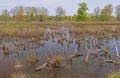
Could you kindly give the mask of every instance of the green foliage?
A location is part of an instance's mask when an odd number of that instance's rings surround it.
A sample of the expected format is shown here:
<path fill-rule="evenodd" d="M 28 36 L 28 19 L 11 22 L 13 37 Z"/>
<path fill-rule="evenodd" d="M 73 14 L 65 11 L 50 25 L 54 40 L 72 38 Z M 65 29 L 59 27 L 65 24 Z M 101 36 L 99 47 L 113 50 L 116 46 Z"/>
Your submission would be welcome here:
<path fill-rule="evenodd" d="M 107 74 L 107 78 L 120 78 L 120 72 L 115 72 L 117 73 L 109 73 Z"/>
<path fill-rule="evenodd" d="M 81 7 L 79 7 L 77 12 L 78 14 L 76 18 L 77 21 L 84 21 L 88 20 L 89 16 L 87 12 L 87 10 L 89 10 L 86 3 L 80 3 L 79 6 Z"/>
<path fill-rule="evenodd" d="M 0 21 L 3 22 L 10 22 L 8 21 L 15 22 L 44 22 L 48 21 L 46 22 L 50 21 L 48 22 L 54 21 L 52 22 L 57 21 L 83 21 L 92 22 L 96 22 L 103 21 L 101 22 L 112 21 L 119 21 L 120 16 L 119 11 L 120 6 L 118 6 L 114 9 L 116 9 L 115 13 L 116 11 L 116 17 L 111 15 L 113 14 L 112 13 L 113 9 L 111 4 L 105 6 L 102 10 L 101 12 L 101 9 L 98 7 L 97 6 L 94 10 L 94 13 L 87 13 L 88 9 L 89 10 L 86 3 L 79 3 L 79 7 L 77 11 L 77 15 L 70 16 L 66 16 L 65 14 L 66 12 L 64 8 L 62 7 L 57 7 L 55 11 L 56 11 L 56 16 L 48 16 L 48 9 L 44 7 L 40 7 L 28 6 L 25 7 L 21 6 L 17 6 L 11 9 L 10 11 L 6 9 L 2 10 L 0 17 Z M 118 20 L 115 19 L 117 18 Z"/>
<path fill-rule="evenodd" d="M 104 49 L 104 52 L 109 55 L 110 55 L 114 54 L 106 49 Z"/>
<path fill-rule="evenodd" d="M 112 5 L 110 4 L 108 5 L 107 5 L 103 8 L 100 16 L 100 20 L 103 21 L 109 21 L 111 17 L 113 9 L 112 10 Z"/>
<path fill-rule="evenodd" d="M 2 23 L 1 22 L 0 27 L 28 27 L 33 26 L 33 24 L 23 23 L 24 24 L 20 23 Z"/>

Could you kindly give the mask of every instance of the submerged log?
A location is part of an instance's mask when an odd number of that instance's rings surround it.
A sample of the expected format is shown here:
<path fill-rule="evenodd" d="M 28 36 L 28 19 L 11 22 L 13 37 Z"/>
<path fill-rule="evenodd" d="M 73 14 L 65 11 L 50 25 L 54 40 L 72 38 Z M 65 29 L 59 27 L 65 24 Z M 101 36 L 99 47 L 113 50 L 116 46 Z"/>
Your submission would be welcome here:
<path fill-rule="evenodd" d="M 82 56 L 84 55 L 79 53 L 75 53 L 73 54 L 68 56 L 65 60 L 72 61 L 72 59 Z"/>
<path fill-rule="evenodd" d="M 117 62 L 113 60 L 104 60 L 104 62 L 111 63 L 113 63 L 117 65 L 120 65 L 120 62 Z"/>
<path fill-rule="evenodd" d="M 40 70 L 49 64 L 47 63 L 44 64 L 36 68 L 35 67 L 35 71 L 36 71 Z"/>
<path fill-rule="evenodd" d="M 46 66 L 49 66 L 47 67 L 51 66 L 53 68 L 59 68 L 63 66 L 62 64 L 61 66 L 61 61 L 65 60 L 70 61 L 72 61 L 73 58 L 76 58 L 80 56 L 83 56 L 83 54 L 81 54 L 76 51 L 75 52 L 75 53 L 71 55 L 64 59 L 60 56 L 54 56 L 54 58 L 52 60 L 48 59 L 45 64 L 42 65 L 36 68 L 35 67 L 35 71 L 36 71 L 40 70 Z"/>
<path fill-rule="evenodd" d="M 90 54 L 89 50 L 88 52 L 85 60 L 86 63 L 88 63 L 88 59 Z"/>
<path fill-rule="evenodd" d="M 104 62 L 111 63 L 117 63 L 115 61 L 111 60 L 104 60 Z"/>

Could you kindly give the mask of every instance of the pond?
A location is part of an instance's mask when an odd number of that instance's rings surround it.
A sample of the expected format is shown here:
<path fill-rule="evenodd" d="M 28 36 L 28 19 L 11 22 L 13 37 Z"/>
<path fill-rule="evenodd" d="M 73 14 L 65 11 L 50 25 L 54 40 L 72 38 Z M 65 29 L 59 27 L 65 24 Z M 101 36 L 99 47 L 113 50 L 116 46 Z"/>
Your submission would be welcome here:
<path fill-rule="evenodd" d="M 120 51 L 120 35 L 119 30 L 120 32 L 120 27 L 118 26 L 84 26 L 76 27 L 68 26 L 70 27 L 64 26 L 59 27 L 53 26 L 46 26 L 44 27 L 19 27 L 9 28 L 1 27 L 0 36 L 0 78 L 105 78 L 107 77 L 107 73 L 112 72 L 120 71 L 120 66 L 119 68 L 120 63 L 120 59 L 119 55 Z M 50 61 L 51 65 L 45 67 L 38 71 L 35 71 L 36 68 L 48 62 L 48 60 Z M 55 60 L 61 64 L 59 65 L 58 66 L 58 67 L 53 66 Z M 76 57 L 76 53 L 81 55 Z"/>

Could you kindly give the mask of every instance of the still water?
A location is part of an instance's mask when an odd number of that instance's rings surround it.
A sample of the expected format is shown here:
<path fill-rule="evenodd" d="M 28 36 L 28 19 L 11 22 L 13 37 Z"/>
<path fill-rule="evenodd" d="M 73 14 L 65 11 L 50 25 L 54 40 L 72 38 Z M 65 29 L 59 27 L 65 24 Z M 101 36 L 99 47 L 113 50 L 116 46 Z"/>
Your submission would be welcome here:
<path fill-rule="evenodd" d="M 106 78 L 107 73 L 111 72 L 118 71 L 120 70 L 120 68 L 115 66 L 113 63 L 104 63 L 102 66 L 100 65 L 102 61 L 100 60 L 99 62 L 99 57 L 96 57 L 92 55 L 89 56 L 88 63 L 85 62 L 86 56 L 88 52 L 88 48 L 92 51 L 94 51 L 100 48 L 104 48 L 108 50 L 114 54 L 116 54 L 116 50 L 114 47 L 114 43 L 117 47 L 119 52 L 120 50 L 120 41 L 119 37 L 117 38 L 112 37 L 110 38 L 102 37 L 104 38 L 98 38 L 92 34 L 88 33 L 90 32 L 77 33 L 77 34 L 73 32 L 68 28 L 63 27 L 57 28 L 49 28 L 49 26 L 43 34 L 44 34 L 42 37 L 22 38 L 13 37 L 11 40 L 7 40 L 3 38 L 0 45 L 0 78 Z M 64 57 L 66 57 L 73 54 L 76 49 L 79 53 L 83 54 L 83 56 L 76 58 L 73 59 L 72 62 L 67 64 L 63 67 L 56 69 L 52 69 L 51 67 L 42 69 L 43 70 L 38 71 L 34 71 L 35 68 L 45 63 L 46 61 L 46 57 L 48 57 L 49 53 L 50 50 L 54 52 L 55 54 L 59 49 L 62 55 L 63 53 Z M 38 62 L 33 64 L 29 63 L 28 59 L 27 59 L 32 53 L 36 53 L 36 57 L 38 58 Z M 116 56 L 102 55 L 104 54 L 102 51 L 99 53 L 104 60 L 115 60 L 116 58 Z M 3 50 L 3 46 L 5 46 L 9 48 L 9 51 L 4 52 Z M 84 47 L 81 47 L 78 43 L 80 37 L 80 44 Z M 63 42 L 60 40 L 64 40 Z"/>

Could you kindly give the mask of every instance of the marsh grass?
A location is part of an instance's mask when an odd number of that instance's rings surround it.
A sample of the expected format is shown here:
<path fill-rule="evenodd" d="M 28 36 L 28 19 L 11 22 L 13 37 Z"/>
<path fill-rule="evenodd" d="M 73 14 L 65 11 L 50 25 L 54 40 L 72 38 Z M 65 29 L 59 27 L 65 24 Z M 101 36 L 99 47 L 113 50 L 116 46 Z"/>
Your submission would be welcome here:
<path fill-rule="evenodd" d="M 40 75 L 34 74 L 27 74 L 21 71 L 17 72 L 15 72 L 10 74 L 10 78 L 40 78 Z"/>
<path fill-rule="evenodd" d="M 11 77 L 9 78 L 28 78 L 30 77 L 26 77 L 28 76 L 22 72 L 18 72 L 11 74 Z"/>
<path fill-rule="evenodd" d="M 15 72 L 11 74 L 10 73 L 10 78 L 40 78 L 40 76 L 35 74 L 27 74 L 21 71 L 17 72 Z"/>
<path fill-rule="evenodd" d="M 27 60 L 29 64 L 33 65 L 37 63 L 39 62 L 37 61 L 39 61 L 35 52 L 33 52 L 33 53 L 27 56 Z"/>
<path fill-rule="evenodd" d="M 108 73 L 107 75 L 107 78 L 120 78 L 120 72 L 116 72 L 112 73 Z"/>

